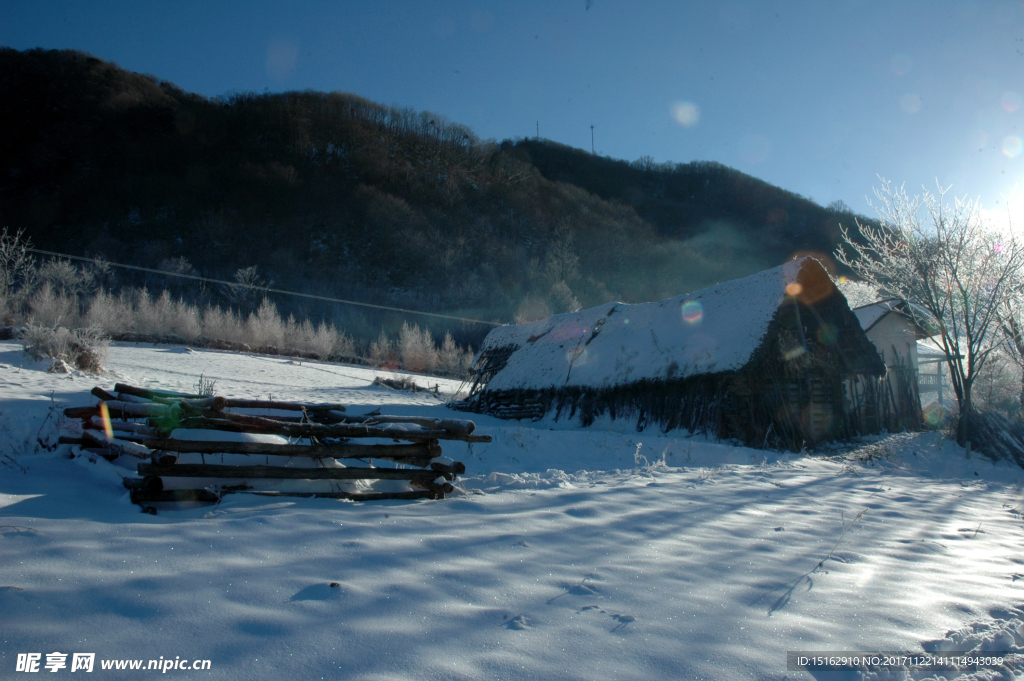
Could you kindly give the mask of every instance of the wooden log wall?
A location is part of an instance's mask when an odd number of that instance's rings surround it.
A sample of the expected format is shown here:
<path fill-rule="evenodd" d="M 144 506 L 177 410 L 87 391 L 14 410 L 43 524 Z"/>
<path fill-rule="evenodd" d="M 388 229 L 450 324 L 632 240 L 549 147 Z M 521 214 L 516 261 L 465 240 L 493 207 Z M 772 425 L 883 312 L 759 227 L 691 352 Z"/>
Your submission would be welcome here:
<path fill-rule="evenodd" d="M 371 414 L 349 415 L 343 405 L 237 399 L 153 390 L 117 383 L 111 392 L 98 387 L 91 392 L 100 400 L 95 406 L 66 408 L 65 416 L 82 420 L 82 436 L 61 438 L 61 443 L 81 446 L 82 450 L 112 460 L 125 455 L 139 459 L 138 478 L 124 478 L 133 502 L 143 505 L 163 501 L 217 501 L 225 493 L 245 491 L 260 494 L 334 498 L 367 501 L 385 499 L 439 499 L 453 491 L 452 481 L 466 470 L 465 465 L 442 456 L 441 440 L 489 443 L 492 436 L 475 434 L 475 424 L 469 420 Z M 248 484 L 224 485 L 225 480 L 323 481 L 386 480 L 408 481 L 409 491 L 373 492 L 254 490 Z M 307 441 L 294 444 L 228 441 L 212 439 L 185 440 L 171 437 L 173 430 L 180 428 L 255 434 L 274 434 Z M 304 457 L 317 462 L 317 467 L 207 464 L 204 457 L 208 454 L 278 457 Z M 207 478 L 212 484 L 202 489 L 164 489 L 164 478 Z M 258 415 L 231 410 L 295 411 L 296 416 Z M 324 460 L 360 460 L 366 467 L 327 465 Z M 397 463 L 411 468 L 374 468 L 373 459 Z M 199 454 L 205 463 L 180 463 L 181 454 Z M 361 438 L 388 439 L 391 443 L 356 444 Z"/>

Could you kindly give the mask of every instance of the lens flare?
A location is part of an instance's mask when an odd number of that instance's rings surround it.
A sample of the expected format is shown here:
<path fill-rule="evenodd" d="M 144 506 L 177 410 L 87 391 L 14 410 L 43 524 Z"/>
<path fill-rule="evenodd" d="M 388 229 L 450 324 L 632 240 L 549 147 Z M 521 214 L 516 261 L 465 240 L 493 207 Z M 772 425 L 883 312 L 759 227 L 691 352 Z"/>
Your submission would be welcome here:
<path fill-rule="evenodd" d="M 108 408 L 106 402 L 100 402 L 99 409 L 101 418 L 103 422 L 104 431 L 108 439 L 113 439 L 113 432 Z"/>
<path fill-rule="evenodd" d="M 816 334 L 818 341 L 824 345 L 829 345 L 833 344 L 838 340 L 839 332 L 836 326 L 826 322 L 820 326 Z"/>
<path fill-rule="evenodd" d="M 786 294 L 792 297 L 797 297 L 801 293 L 803 289 L 800 283 L 796 282 L 792 282 L 786 286 Z"/>
<path fill-rule="evenodd" d="M 1021 154 L 1024 149 L 1020 136 L 1009 136 L 1004 139 L 1002 146 L 1002 153 L 1009 158 L 1014 158 Z"/>
<path fill-rule="evenodd" d="M 931 402 L 923 408 L 923 412 L 922 413 L 925 420 L 929 425 L 936 426 L 941 423 L 945 415 L 945 408 L 936 402 Z"/>
<path fill-rule="evenodd" d="M 770 210 L 766 216 L 766 221 L 772 224 L 784 224 L 788 219 L 788 213 L 784 208 L 777 207 Z"/>
<path fill-rule="evenodd" d="M 291 76 L 296 67 L 299 53 L 298 46 L 293 40 L 277 40 L 269 45 L 267 50 L 266 71 L 269 78 L 274 81 L 282 81 Z"/>
<path fill-rule="evenodd" d="M 910 114 L 917 113 L 921 107 L 921 99 L 919 95 L 912 93 L 907 93 L 900 98 L 900 106 L 903 111 Z"/>
<path fill-rule="evenodd" d="M 681 307 L 682 317 L 684 321 L 690 324 L 698 323 L 702 320 L 703 314 L 703 306 L 698 300 L 685 301 Z"/>
<path fill-rule="evenodd" d="M 892 70 L 896 75 L 901 76 L 905 75 L 911 71 L 913 67 L 913 60 L 909 55 L 903 54 L 897 54 L 892 57 L 890 64 Z"/>
<path fill-rule="evenodd" d="M 581 347 L 577 346 L 568 349 L 566 353 L 566 362 L 569 364 L 578 366 L 586 363 L 591 358 L 586 347 Z"/>
<path fill-rule="evenodd" d="M 1008 91 L 1003 93 L 1000 99 L 1000 103 L 1003 109 L 1009 113 L 1012 113 L 1016 111 L 1021 107 L 1022 99 L 1021 95 L 1016 92 Z"/>
<path fill-rule="evenodd" d="M 861 573 L 856 583 L 858 588 L 864 588 L 870 585 L 875 573 L 875 568 L 871 566 L 867 566 Z"/>
<path fill-rule="evenodd" d="M 695 103 L 684 101 L 679 101 L 672 104 L 671 109 L 671 113 L 674 120 L 680 125 L 684 127 L 692 127 L 698 123 L 700 118 L 700 109 Z"/>

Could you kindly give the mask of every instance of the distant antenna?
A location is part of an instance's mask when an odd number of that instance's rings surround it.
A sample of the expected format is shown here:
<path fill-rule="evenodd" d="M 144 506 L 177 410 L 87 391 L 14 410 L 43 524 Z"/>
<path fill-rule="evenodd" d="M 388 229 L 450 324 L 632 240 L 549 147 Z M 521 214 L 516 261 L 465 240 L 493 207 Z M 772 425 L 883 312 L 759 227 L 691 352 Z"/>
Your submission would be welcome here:
<path fill-rule="evenodd" d="M 596 155 L 596 153 L 594 149 L 594 127 L 596 127 L 592 124 L 590 125 L 592 136 L 592 155 Z"/>
<path fill-rule="evenodd" d="M 539 140 L 539 119 L 536 124 L 536 136 Z"/>

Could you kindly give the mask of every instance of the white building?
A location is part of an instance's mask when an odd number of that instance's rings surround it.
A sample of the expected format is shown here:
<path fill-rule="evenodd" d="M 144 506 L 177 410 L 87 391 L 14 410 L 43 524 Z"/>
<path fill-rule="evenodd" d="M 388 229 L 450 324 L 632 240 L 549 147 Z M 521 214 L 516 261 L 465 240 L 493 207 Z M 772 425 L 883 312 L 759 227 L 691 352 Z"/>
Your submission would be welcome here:
<path fill-rule="evenodd" d="M 931 337 L 930 333 L 914 320 L 906 303 L 897 299 L 889 299 L 858 307 L 853 310 L 868 338 L 872 342 L 887 368 L 890 394 L 894 411 L 903 418 L 919 419 L 921 410 L 919 375 L 922 363 L 929 365 L 930 375 L 935 373 L 935 357 L 925 351 L 926 357 L 922 357 L 918 341 Z"/>

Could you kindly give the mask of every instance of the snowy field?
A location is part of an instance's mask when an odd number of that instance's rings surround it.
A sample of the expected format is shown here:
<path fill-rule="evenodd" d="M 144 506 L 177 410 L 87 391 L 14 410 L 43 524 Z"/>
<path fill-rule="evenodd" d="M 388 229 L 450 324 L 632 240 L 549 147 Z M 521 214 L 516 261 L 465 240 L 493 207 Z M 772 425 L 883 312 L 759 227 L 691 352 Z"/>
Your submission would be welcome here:
<path fill-rule="evenodd" d="M 73 447 L 39 448 L 56 441 L 59 408 L 91 404 L 90 388 L 120 381 L 147 387 L 191 391 L 202 373 L 222 395 L 344 403 L 353 414 L 381 407 L 384 413 L 466 417 L 443 406 L 458 382 L 417 378 L 440 386 L 440 394 L 399 392 L 370 385 L 377 372 L 363 368 L 178 348 L 116 345 L 110 350 L 108 376 L 52 375 L 24 358 L 17 342 L 0 342 L 0 484 L 0 678 L 16 678 L 17 654 L 95 652 L 97 677 L 140 678 L 160 672 L 101 670 L 100 660 L 210 659 L 210 670 L 167 670 L 167 678 L 420 680 L 425 679 L 859 679 L 846 673 L 786 671 L 786 651 L 1024 650 L 1024 471 L 973 459 L 935 434 L 895 435 L 842 456 L 778 454 L 600 424 L 584 430 L 547 422 L 523 424 L 470 415 L 493 444 L 444 443 L 445 453 L 468 466 L 455 494 L 443 501 L 364 502 L 229 495 L 222 502 L 142 514 L 120 483 L 126 469 L 86 456 L 68 458 Z M 1008 674 L 978 672 L 967 679 L 1015 678 Z M 955 678 L 956 672 L 931 672 L 913 678 Z M 912 678 L 897 672 L 862 678 Z"/>

